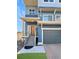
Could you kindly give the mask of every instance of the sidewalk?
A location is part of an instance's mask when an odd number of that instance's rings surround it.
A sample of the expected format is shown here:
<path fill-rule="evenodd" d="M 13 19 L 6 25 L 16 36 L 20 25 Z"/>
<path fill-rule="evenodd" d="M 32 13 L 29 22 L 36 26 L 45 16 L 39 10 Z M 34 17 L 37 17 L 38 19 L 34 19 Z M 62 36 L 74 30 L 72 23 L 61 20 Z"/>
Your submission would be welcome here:
<path fill-rule="evenodd" d="M 34 47 L 30 49 L 26 49 L 22 48 L 18 53 L 18 54 L 27 53 L 45 53 L 45 51 L 44 46 L 34 46 Z"/>

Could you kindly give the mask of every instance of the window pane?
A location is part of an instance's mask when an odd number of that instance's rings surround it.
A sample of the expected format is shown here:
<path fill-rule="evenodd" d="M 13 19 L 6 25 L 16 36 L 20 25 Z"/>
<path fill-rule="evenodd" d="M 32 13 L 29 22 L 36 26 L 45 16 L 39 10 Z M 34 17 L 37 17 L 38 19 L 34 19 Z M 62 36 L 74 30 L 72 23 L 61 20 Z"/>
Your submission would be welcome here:
<path fill-rule="evenodd" d="M 42 18 L 44 17 L 40 16 L 40 20 L 44 19 Z"/>
<path fill-rule="evenodd" d="M 48 0 L 44 0 L 44 2 L 48 2 Z"/>
<path fill-rule="evenodd" d="M 50 0 L 50 2 L 54 2 L 54 0 Z"/>
<path fill-rule="evenodd" d="M 44 16 L 44 21 L 48 21 L 48 16 Z"/>
<path fill-rule="evenodd" d="M 44 16 L 44 21 L 52 21 L 52 16 Z"/>
<path fill-rule="evenodd" d="M 51 21 L 52 21 L 52 16 L 47 16 L 49 17 L 48 20 Z"/>
<path fill-rule="evenodd" d="M 61 2 L 61 0 L 58 1 Z"/>
<path fill-rule="evenodd" d="M 61 15 L 57 15 L 56 18 L 56 20 L 60 20 L 61 19 Z"/>

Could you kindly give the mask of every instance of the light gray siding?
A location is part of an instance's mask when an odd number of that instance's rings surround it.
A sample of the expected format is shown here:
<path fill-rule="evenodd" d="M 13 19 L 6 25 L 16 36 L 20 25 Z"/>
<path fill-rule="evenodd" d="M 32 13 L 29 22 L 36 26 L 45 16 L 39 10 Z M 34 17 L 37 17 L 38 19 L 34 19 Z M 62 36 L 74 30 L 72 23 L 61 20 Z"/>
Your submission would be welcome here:
<path fill-rule="evenodd" d="M 59 0 L 54 0 L 54 2 L 47 2 L 49 3 L 45 2 L 43 1 L 45 0 L 38 0 L 38 7 L 55 7 L 60 8 L 61 7 L 61 3 L 59 3 Z"/>

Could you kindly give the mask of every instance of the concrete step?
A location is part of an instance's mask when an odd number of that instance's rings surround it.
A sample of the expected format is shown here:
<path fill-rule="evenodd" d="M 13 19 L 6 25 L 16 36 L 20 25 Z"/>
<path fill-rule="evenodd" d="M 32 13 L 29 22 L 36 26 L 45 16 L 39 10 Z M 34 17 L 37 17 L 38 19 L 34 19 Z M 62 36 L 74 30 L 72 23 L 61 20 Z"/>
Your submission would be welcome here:
<path fill-rule="evenodd" d="M 34 46 L 34 42 L 35 36 L 30 36 L 26 44 L 24 45 L 27 46 Z"/>

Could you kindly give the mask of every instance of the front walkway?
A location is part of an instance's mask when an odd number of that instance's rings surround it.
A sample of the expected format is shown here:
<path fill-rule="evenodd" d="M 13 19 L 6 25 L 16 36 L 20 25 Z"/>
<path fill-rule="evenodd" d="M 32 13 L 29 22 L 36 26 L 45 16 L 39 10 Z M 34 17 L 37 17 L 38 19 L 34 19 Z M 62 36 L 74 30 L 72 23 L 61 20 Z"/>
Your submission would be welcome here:
<path fill-rule="evenodd" d="M 61 59 L 61 44 L 46 44 L 44 45 L 45 49 L 48 59 Z"/>
<path fill-rule="evenodd" d="M 18 53 L 18 54 L 27 53 L 45 53 L 45 51 L 44 46 L 34 46 L 34 47 L 30 49 L 26 49 L 22 48 Z"/>

